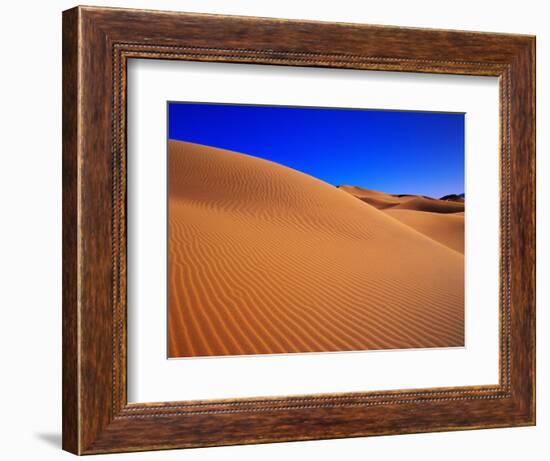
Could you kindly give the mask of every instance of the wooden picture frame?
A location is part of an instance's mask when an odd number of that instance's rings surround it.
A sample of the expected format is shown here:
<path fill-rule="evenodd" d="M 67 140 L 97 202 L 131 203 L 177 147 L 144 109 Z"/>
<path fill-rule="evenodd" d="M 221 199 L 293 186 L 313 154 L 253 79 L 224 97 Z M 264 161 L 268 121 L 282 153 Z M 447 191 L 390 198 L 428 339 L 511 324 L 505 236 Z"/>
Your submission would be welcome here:
<path fill-rule="evenodd" d="M 531 36 L 347 24 L 87 7 L 76 7 L 63 13 L 63 449 L 76 454 L 86 454 L 424 432 L 535 425 L 535 38 Z M 207 61 L 471 75 L 498 76 L 500 84 L 501 229 L 500 294 L 500 381 L 498 385 L 270 398 L 128 404 L 126 392 L 126 219 L 126 63 L 132 58 Z"/>

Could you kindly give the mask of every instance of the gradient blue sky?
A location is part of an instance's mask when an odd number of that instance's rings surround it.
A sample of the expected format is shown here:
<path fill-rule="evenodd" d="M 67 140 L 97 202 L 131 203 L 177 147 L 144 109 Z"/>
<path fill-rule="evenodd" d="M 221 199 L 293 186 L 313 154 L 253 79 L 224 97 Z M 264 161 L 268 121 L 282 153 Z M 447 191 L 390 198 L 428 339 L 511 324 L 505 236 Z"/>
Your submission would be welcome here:
<path fill-rule="evenodd" d="M 440 197 L 447 194 L 464 192 L 464 114 L 448 113 L 271 106 L 258 106 L 168 102 L 168 135 L 170 139 L 182 140 L 236 151 L 274 161 L 316 177 L 333 185 L 353 185 L 396 194 L 416 194 Z"/>

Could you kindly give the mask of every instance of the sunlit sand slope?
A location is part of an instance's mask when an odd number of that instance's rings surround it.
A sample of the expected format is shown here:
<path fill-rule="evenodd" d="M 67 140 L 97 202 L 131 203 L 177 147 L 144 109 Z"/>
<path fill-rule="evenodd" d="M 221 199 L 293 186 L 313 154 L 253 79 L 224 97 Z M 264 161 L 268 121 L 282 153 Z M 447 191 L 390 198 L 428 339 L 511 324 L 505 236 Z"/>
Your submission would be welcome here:
<path fill-rule="evenodd" d="M 434 199 L 427 197 L 411 195 L 393 195 L 382 192 L 370 190 L 355 186 L 339 186 L 340 189 L 385 212 L 389 215 L 434 240 L 464 254 L 464 199 L 460 197 L 453 201 L 449 199 Z"/>
<path fill-rule="evenodd" d="M 169 141 L 169 356 L 174 357 L 336 351 L 460 346 L 464 344 L 464 259 L 462 255 L 347 193 L 312 177 L 283 166 L 247 155 L 179 141 Z"/>
<path fill-rule="evenodd" d="M 437 199 L 423 196 L 413 195 L 395 195 L 354 186 L 349 186 L 345 185 L 338 188 L 379 209 L 387 209 L 391 208 L 440 213 L 455 213 L 464 211 L 464 199 L 456 201 Z"/>
<path fill-rule="evenodd" d="M 425 212 L 403 209 L 389 209 L 384 212 L 396 219 L 429 237 L 452 249 L 464 254 L 464 213 L 447 213 Z"/>

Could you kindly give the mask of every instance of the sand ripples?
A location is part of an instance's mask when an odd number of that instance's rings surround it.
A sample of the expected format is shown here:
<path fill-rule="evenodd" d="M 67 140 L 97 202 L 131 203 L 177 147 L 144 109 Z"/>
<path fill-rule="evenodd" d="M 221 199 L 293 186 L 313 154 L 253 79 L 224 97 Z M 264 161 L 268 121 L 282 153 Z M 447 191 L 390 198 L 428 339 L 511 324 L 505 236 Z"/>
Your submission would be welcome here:
<path fill-rule="evenodd" d="M 257 354 L 460 346 L 464 335 L 464 260 L 461 254 L 425 236 L 381 211 L 319 180 L 277 164 L 246 155 L 178 141 L 169 141 L 169 356 L 174 357 Z"/>

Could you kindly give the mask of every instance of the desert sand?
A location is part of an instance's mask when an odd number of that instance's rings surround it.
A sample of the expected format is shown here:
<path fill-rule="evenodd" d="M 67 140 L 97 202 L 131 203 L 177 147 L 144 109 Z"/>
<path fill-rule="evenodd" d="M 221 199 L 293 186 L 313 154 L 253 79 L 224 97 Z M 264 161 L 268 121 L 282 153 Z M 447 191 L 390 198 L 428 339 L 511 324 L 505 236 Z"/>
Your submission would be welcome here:
<path fill-rule="evenodd" d="M 454 247 L 457 242 L 431 235 L 405 213 L 416 212 L 396 205 L 382 209 L 310 176 L 272 162 L 244 154 L 178 141 L 169 141 L 169 262 L 168 271 L 169 357 L 180 357 L 342 351 L 464 346 L 464 255 Z M 379 199 L 390 200 L 381 193 Z"/>
<path fill-rule="evenodd" d="M 449 198 L 435 199 L 427 197 L 410 195 L 394 195 L 353 186 L 340 186 L 339 189 L 343 190 L 378 209 L 436 241 L 441 243 L 452 249 L 464 254 L 464 199 L 454 195 Z"/>

